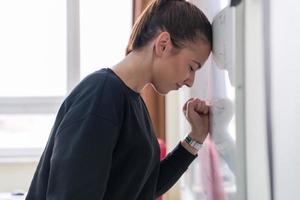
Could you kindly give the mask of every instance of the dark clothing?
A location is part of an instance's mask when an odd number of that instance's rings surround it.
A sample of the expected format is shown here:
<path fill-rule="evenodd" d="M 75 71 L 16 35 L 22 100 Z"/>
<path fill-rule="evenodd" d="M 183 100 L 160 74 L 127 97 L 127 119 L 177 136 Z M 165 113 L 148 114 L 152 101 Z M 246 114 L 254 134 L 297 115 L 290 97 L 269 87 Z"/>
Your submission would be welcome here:
<path fill-rule="evenodd" d="M 153 200 L 168 190 L 181 176 L 196 156 L 192 155 L 179 144 L 164 160 L 160 162 L 160 152 L 158 142 L 153 130 L 147 109 L 140 95 L 129 88 L 124 83 L 111 69 L 107 68 L 92 73 L 83 80 L 79 84 L 65 100 L 59 110 L 47 144 L 32 181 L 26 200 L 136 200 Z"/>

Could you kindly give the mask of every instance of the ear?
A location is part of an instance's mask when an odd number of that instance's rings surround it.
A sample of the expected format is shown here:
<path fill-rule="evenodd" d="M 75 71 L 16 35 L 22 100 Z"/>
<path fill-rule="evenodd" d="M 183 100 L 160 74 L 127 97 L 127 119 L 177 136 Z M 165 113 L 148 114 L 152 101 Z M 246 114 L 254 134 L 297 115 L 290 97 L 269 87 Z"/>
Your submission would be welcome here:
<path fill-rule="evenodd" d="M 165 32 L 162 32 L 156 37 L 154 45 L 154 50 L 156 55 L 158 56 L 162 56 L 171 50 L 172 45 L 170 35 L 168 32 L 164 31 Z"/>

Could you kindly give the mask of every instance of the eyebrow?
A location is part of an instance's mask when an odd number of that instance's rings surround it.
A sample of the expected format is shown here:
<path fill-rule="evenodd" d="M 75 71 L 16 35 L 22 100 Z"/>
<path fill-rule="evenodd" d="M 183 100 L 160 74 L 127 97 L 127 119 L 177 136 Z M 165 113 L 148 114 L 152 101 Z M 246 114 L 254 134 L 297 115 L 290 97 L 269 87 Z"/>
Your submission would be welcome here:
<path fill-rule="evenodd" d="M 194 62 L 198 65 L 198 69 L 200 69 L 202 65 L 197 61 L 195 60 L 191 60 Z"/>

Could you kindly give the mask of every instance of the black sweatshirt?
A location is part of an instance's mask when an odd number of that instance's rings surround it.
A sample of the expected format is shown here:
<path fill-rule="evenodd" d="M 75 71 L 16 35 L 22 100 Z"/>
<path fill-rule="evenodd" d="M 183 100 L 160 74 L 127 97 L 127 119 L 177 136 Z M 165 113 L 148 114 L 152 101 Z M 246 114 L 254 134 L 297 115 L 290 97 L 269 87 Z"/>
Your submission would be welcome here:
<path fill-rule="evenodd" d="M 58 113 L 48 141 L 37 168 L 25 200 L 153 200 L 167 191 L 180 177 L 196 157 L 183 148 L 180 143 L 175 148 L 164 160 L 160 161 L 160 150 L 146 106 L 140 95 L 131 89 L 109 68 L 105 68 L 92 73 L 79 83 L 62 104 Z"/>

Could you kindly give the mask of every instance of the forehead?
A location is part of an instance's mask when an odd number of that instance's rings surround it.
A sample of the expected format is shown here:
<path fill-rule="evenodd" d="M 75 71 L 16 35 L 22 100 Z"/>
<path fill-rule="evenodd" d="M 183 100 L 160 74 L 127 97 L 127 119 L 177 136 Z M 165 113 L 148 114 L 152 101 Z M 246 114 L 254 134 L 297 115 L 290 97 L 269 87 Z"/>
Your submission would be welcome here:
<path fill-rule="evenodd" d="M 199 60 L 202 63 L 200 64 L 204 64 L 204 63 L 208 57 L 211 51 L 211 45 L 210 43 L 206 41 L 201 38 L 198 39 L 198 40 L 191 42 L 189 42 L 187 43 L 185 48 L 183 50 L 182 48 L 182 53 L 191 58 Z"/>

